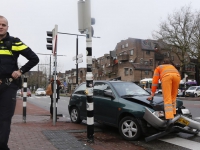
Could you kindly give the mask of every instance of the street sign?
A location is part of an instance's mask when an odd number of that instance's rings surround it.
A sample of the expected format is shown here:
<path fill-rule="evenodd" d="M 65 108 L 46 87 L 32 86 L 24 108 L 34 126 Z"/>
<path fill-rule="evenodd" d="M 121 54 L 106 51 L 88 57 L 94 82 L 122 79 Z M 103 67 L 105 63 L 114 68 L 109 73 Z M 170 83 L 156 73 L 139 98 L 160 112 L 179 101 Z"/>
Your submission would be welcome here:
<path fill-rule="evenodd" d="M 83 57 L 83 54 L 79 54 L 79 56 L 78 54 L 76 58 L 76 56 L 73 57 L 73 61 L 77 59 L 78 62 L 78 59 Z"/>
<path fill-rule="evenodd" d="M 82 57 L 81 59 L 80 57 L 77 61 L 77 63 L 82 63 L 83 61 Z"/>
<path fill-rule="evenodd" d="M 78 56 L 77 54 L 77 58 L 82 58 L 83 56 L 83 54 L 79 54 Z"/>

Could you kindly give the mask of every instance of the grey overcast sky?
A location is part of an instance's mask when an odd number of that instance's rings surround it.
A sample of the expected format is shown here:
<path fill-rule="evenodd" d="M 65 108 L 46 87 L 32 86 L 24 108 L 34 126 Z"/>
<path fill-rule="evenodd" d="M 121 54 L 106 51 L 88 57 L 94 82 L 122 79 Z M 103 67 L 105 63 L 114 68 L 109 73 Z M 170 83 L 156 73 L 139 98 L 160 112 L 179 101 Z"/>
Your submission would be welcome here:
<path fill-rule="evenodd" d="M 102 56 L 115 48 L 116 44 L 122 40 L 129 38 L 151 39 L 153 30 L 158 30 L 159 23 L 163 20 L 166 20 L 168 14 L 172 14 L 175 10 L 179 10 L 182 6 L 186 6 L 190 4 L 193 10 L 200 10 L 200 0 L 91 0 L 91 16 L 96 19 L 96 24 L 93 25 L 94 31 L 94 36 L 100 37 L 102 38 L 93 38 L 92 43 L 93 57 L 97 58 Z M 13 36 L 18 37 L 34 51 L 37 53 L 50 54 L 52 53 L 46 49 L 46 31 L 51 31 L 57 23 L 59 32 L 63 32 L 76 34 L 80 34 L 78 31 L 78 25 L 77 4 L 78 0 L 0 0 L 0 14 L 6 17 L 9 22 L 9 33 Z M 65 56 L 58 56 L 58 71 L 63 72 L 75 68 L 75 63 L 72 59 L 76 53 L 76 36 L 58 34 L 58 55 L 67 55 Z M 79 67 L 86 67 L 86 56 L 85 58 L 86 41 L 85 37 L 79 37 L 79 54 L 83 53 L 83 63 L 79 63 Z M 40 60 L 40 64 L 44 64 L 49 63 L 49 56 L 39 55 Z M 22 65 L 27 62 L 21 55 L 18 62 Z M 31 69 L 37 71 L 37 66 Z"/>

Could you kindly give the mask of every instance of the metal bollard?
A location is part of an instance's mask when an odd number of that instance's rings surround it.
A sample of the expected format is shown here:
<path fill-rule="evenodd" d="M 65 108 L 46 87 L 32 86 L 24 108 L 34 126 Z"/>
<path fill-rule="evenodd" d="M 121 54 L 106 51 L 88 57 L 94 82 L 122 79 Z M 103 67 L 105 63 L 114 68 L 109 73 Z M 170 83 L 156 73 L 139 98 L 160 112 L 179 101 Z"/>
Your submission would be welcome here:
<path fill-rule="evenodd" d="M 26 123 L 26 108 L 27 94 L 27 79 L 28 78 L 24 77 L 23 88 L 23 122 Z"/>

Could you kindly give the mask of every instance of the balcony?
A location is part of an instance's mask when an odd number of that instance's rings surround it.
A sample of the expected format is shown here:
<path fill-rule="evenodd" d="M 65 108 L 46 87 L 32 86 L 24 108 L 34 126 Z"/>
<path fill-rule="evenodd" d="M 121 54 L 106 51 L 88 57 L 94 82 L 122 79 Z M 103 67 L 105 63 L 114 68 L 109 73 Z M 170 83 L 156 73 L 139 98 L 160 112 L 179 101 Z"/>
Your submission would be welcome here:
<path fill-rule="evenodd" d="M 118 58 L 118 61 L 128 61 L 129 59 L 129 54 L 124 54 L 120 55 L 116 58 Z"/>

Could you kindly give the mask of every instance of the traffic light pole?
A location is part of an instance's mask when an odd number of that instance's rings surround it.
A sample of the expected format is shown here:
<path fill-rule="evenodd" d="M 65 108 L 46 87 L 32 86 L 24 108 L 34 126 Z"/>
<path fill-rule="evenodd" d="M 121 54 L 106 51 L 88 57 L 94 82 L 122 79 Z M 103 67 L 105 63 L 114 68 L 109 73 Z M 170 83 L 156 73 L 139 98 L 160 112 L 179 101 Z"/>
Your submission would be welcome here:
<path fill-rule="evenodd" d="M 53 125 L 55 126 L 57 119 L 57 104 L 56 100 L 57 98 L 57 94 L 56 92 L 58 87 L 57 86 L 57 82 L 56 84 L 57 80 L 57 37 L 58 25 L 55 25 L 54 32 L 55 35 L 53 36 L 55 37 L 53 43 L 53 50 L 54 62 L 54 66 L 53 77 L 54 75 L 53 79 L 54 77 L 53 92 Z"/>
<path fill-rule="evenodd" d="M 91 25 L 93 25 L 95 22 L 94 18 L 91 18 L 91 4 L 90 0 L 84 0 L 86 1 L 80 0 L 78 2 L 78 29 L 80 33 L 85 34 L 86 34 L 86 54 L 87 64 L 86 83 L 86 88 L 85 92 L 87 101 L 86 104 L 87 108 L 87 142 L 93 143 L 94 141 L 94 112 L 93 93 L 93 83 L 92 64 L 92 43 L 93 29 Z"/>
<path fill-rule="evenodd" d="M 86 38 L 86 50 L 87 64 L 87 68 L 86 81 L 87 105 L 87 134 L 88 142 L 94 142 L 94 112 L 93 107 L 94 109 L 93 98 L 93 82 L 92 65 L 92 44 L 91 31 L 91 27 L 88 31 Z"/>

